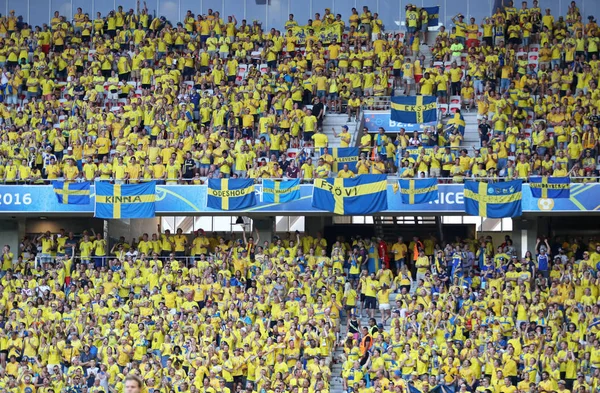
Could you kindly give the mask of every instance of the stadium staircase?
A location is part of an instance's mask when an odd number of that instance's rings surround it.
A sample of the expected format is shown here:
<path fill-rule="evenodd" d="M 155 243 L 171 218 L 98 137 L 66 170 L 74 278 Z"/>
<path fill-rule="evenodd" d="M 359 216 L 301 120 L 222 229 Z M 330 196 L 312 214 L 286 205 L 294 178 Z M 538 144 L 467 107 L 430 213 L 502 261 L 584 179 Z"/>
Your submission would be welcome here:
<path fill-rule="evenodd" d="M 332 130 L 333 127 L 338 135 L 342 132 L 342 126 L 348 126 L 348 132 L 352 135 L 352 139 L 349 146 L 355 146 L 357 139 L 357 133 L 360 128 L 360 122 L 352 121 L 347 123 L 348 116 L 345 114 L 341 114 L 327 113 L 323 123 L 323 132 L 328 136 L 329 146 L 333 148 L 339 147 L 340 143 L 340 139 L 335 137 Z"/>
<path fill-rule="evenodd" d="M 480 145 L 480 141 L 478 133 L 478 125 L 477 118 L 476 109 L 471 109 L 471 111 L 467 112 L 464 110 L 461 112 L 465 121 L 465 130 L 464 139 L 462 145 L 468 148 L 470 154 L 471 152 L 470 147 L 474 146 L 479 147 Z"/>
<path fill-rule="evenodd" d="M 343 364 L 346 359 L 346 355 L 344 353 L 344 344 L 347 337 L 348 331 L 346 326 L 347 322 L 347 316 L 345 310 L 344 313 L 340 320 L 340 330 L 338 344 L 335 349 L 333 356 L 333 361 L 331 366 L 332 374 L 330 385 L 329 393 L 346 393 L 343 388 L 343 379 L 342 375 L 343 369 Z M 389 302 L 392 310 L 394 310 L 397 293 L 390 293 Z M 369 317 L 361 317 L 359 319 L 361 327 L 365 326 L 369 326 Z M 378 325 L 381 322 L 381 312 L 377 309 L 374 315 Z M 384 331 L 389 331 L 391 324 L 391 317 L 389 317 L 384 326 Z M 412 293 L 414 290 L 414 285 L 411 291 Z"/>

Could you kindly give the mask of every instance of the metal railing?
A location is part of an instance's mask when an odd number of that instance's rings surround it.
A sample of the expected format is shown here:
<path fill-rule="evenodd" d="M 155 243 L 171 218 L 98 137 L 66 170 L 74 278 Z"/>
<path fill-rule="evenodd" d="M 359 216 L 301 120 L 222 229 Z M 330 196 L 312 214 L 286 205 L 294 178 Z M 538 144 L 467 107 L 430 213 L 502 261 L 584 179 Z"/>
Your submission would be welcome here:
<path fill-rule="evenodd" d="M 526 183 L 529 181 L 529 177 L 542 176 L 534 174 L 526 178 L 501 176 L 495 177 L 484 176 L 484 177 L 475 176 L 471 174 L 456 175 L 462 177 L 466 180 L 497 181 L 504 181 L 508 180 L 521 179 Z M 130 184 L 135 184 L 154 181 L 161 185 L 192 185 L 185 183 L 179 183 L 182 181 L 191 181 L 195 178 L 184 178 L 182 179 L 142 179 Z M 42 186 L 50 185 L 54 181 L 65 181 L 64 177 L 50 180 L 44 179 L 44 183 L 33 184 L 20 182 L 0 182 L 0 185 L 15 185 Z M 567 176 L 573 181 L 584 180 L 591 182 L 600 182 L 600 176 Z M 401 179 L 418 179 L 421 177 L 412 177 L 408 178 L 400 176 L 393 174 L 388 174 L 387 181 L 392 183 Z M 255 184 L 261 184 L 264 179 L 279 181 L 294 179 L 284 176 L 282 177 L 260 178 L 255 179 Z M 437 177 L 439 184 L 452 183 L 455 176 Z M 298 177 L 303 184 L 312 184 L 317 178 L 305 179 Z M 114 179 L 102 179 L 96 178 L 89 183 L 102 182 L 114 182 Z M 194 180 L 201 180 L 203 185 L 207 183 L 209 177 L 201 177 Z M 80 178 L 71 182 L 86 182 L 87 180 Z M 431 178 L 429 175 L 421 178 Z M 167 184 L 173 182 L 178 184 Z M 123 181 L 124 185 L 127 181 Z M 551 178 L 556 176 L 550 176 Z"/>
<path fill-rule="evenodd" d="M 76 254 L 73 258 L 73 263 L 85 263 L 99 268 L 110 267 L 110 262 L 117 260 L 122 264 L 126 262 L 128 258 L 126 254 L 123 258 L 115 255 L 99 256 L 90 256 L 84 257 Z M 46 263 L 54 264 L 60 261 L 71 259 L 70 257 L 54 255 L 48 256 L 40 254 L 37 254 L 34 259 L 34 264 L 36 268 L 40 268 Z M 184 255 L 186 256 L 173 256 L 173 260 L 170 256 L 158 256 L 157 259 L 164 263 L 171 261 L 183 262 L 184 266 L 187 267 L 191 266 L 195 260 L 200 260 L 200 256 Z M 214 254 L 208 253 L 205 260 L 210 262 L 214 261 Z M 133 260 L 140 261 L 139 257 L 141 253 L 136 253 L 132 257 Z M 152 261 L 154 257 L 150 256 L 146 256 L 145 261 Z"/>

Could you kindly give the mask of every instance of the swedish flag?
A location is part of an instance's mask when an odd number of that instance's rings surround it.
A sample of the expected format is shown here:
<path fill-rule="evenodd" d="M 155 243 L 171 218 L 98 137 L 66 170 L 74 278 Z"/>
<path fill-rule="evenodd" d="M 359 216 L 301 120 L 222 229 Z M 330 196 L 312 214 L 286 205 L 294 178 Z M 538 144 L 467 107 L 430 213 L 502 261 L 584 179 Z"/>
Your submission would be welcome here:
<path fill-rule="evenodd" d="M 531 177 L 529 184 L 533 198 L 570 198 L 570 177 L 558 177 L 538 176 L 536 177 Z"/>
<path fill-rule="evenodd" d="M 314 183 L 312 201 L 312 206 L 318 209 L 329 211 L 341 215 L 360 215 L 371 214 L 388 209 L 387 196 L 387 179 L 386 175 L 380 175 L 364 174 L 354 178 L 344 179 L 340 178 L 316 179 Z"/>
<path fill-rule="evenodd" d="M 403 179 L 399 180 L 402 199 L 402 204 L 420 204 L 432 202 L 438 199 L 438 183 L 436 178 L 432 178 L 428 179 Z"/>
<path fill-rule="evenodd" d="M 300 179 L 281 181 L 277 181 L 265 179 L 263 182 L 263 202 L 276 203 L 284 203 L 299 199 L 300 197 Z"/>
<path fill-rule="evenodd" d="M 151 218 L 155 216 L 156 186 L 155 182 L 151 182 L 139 184 L 111 184 L 107 182 L 99 182 L 96 186 L 96 194 L 95 217 L 106 219 L 128 219 Z"/>
<path fill-rule="evenodd" d="M 434 6 L 430 7 L 423 7 L 423 8 L 428 14 L 428 26 L 433 27 L 438 27 L 439 23 L 439 12 L 440 6 Z"/>
<path fill-rule="evenodd" d="M 356 166 L 359 160 L 359 147 L 347 147 L 343 148 L 328 148 L 329 153 L 331 154 L 334 160 L 334 164 L 331 171 L 338 172 L 343 169 L 344 164 L 348 164 L 349 170 L 356 172 Z M 321 148 L 320 154 L 323 155 L 324 153 L 324 148 Z"/>
<path fill-rule="evenodd" d="M 391 98 L 391 120 L 403 123 L 417 124 L 437 121 L 437 107 L 436 98 L 433 96 L 425 96 L 405 97 L 397 96 Z"/>
<path fill-rule="evenodd" d="M 90 182 L 72 183 L 57 181 L 53 181 L 53 188 L 59 204 L 90 204 Z"/>
<path fill-rule="evenodd" d="M 514 217 L 522 215 L 522 180 L 514 180 L 501 183 L 490 183 L 471 181 L 466 182 L 464 188 L 465 212 L 470 215 L 491 218 L 499 218 Z"/>
<path fill-rule="evenodd" d="M 207 204 L 209 208 L 220 210 L 242 210 L 256 205 L 256 201 L 254 184 L 252 179 L 209 179 L 208 188 Z"/>

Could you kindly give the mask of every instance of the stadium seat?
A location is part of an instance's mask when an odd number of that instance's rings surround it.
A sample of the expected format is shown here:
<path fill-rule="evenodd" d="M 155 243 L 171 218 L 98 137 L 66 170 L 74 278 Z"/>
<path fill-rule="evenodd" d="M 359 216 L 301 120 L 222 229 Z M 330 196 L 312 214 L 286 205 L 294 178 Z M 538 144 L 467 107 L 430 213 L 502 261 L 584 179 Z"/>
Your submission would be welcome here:
<path fill-rule="evenodd" d="M 537 52 L 529 52 L 528 55 L 528 59 L 530 63 L 535 62 L 537 63 L 539 59 L 539 53 Z"/>
<path fill-rule="evenodd" d="M 447 104 L 438 104 L 438 111 L 440 112 L 441 116 L 447 116 L 449 112 L 449 105 Z"/>
<path fill-rule="evenodd" d="M 269 70 L 269 68 L 267 64 L 265 63 L 261 64 L 260 63 L 259 69 L 262 75 L 268 72 Z"/>
<path fill-rule="evenodd" d="M 456 111 L 461 109 L 461 105 L 460 102 L 458 103 L 453 103 L 449 104 L 449 110 L 452 114 L 456 113 Z"/>
<path fill-rule="evenodd" d="M 539 52 L 540 48 L 540 45 L 538 44 L 531 44 L 529 47 L 530 52 Z"/>
<path fill-rule="evenodd" d="M 453 95 L 455 96 L 450 96 L 450 101 L 449 99 L 450 104 L 459 104 L 460 106 L 461 100 L 461 96 L 459 95 Z"/>

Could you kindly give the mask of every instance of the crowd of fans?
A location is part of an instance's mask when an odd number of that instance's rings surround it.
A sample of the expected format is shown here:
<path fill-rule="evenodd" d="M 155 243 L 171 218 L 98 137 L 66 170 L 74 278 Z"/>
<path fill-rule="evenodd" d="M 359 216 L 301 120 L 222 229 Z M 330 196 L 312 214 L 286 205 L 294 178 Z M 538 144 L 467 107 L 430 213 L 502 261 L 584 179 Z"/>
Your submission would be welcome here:
<path fill-rule="evenodd" d="M 598 391 L 600 379 L 600 308 L 598 304 L 600 245 L 596 239 L 540 239 L 532 253 L 514 249 L 509 238 L 496 248 L 491 239 L 458 239 L 444 244 L 432 238 L 387 244 L 381 239 L 340 239 L 331 245 L 320 235 L 297 234 L 260 242 L 259 237 L 210 237 L 200 231 L 190 239 L 179 230 L 175 234 L 159 231 L 109 248 L 101 234 L 44 234 L 25 239 L 16 254 L 7 247 L 3 249 L 0 333 L 0 393 L 123 392 L 126 382 L 139 388 L 139 376 L 148 392 L 328 393 L 335 361 L 343 361 L 343 379 L 346 390 L 361 393 L 408 392 L 411 387 L 427 393 L 434 388 L 489 393 Z M 149 15 L 145 5 L 125 13 L 122 8 L 93 20 L 80 9 L 70 22 L 57 12 L 48 26 L 32 28 L 11 13 L 0 19 L 1 154 L 1 174 L 6 182 L 40 183 L 57 178 L 134 182 L 153 180 L 199 184 L 205 177 L 328 177 L 335 159 L 326 150 L 313 165 L 311 148 L 328 148 L 329 141 L 321 128 L 326 110 L 347 113 L 351 121 L 374 98 L 401 87 L 406 94 L 438 95 L 441 104 L 460 94 L 467 110 L 477 107 L 482 145 L 472 156 L 462 147 L 461 116 L 459 110 L 446 127 L 390 138 L 383 129 L 373 136 L 366 131 L 357 140 L 361 156 L 355 173 L 397 173 L 401 176 L 452 176 L 457 183 L 467 176 L 522 177 L 537 174 L 593 176 L 598 152 L 597 27 L 592 18 L 585 26 L 574 2 L 565 21 L 542 13 L 534 0 L 534 8 L 505 6 L 480 26 L 457 15 L 450 33 L 441 28 L 432 46 L 434 61 L 427 67 L 420 52 L 427 15 L 411 5 L 407 9 L 407 40 L 385 35 L 376 13 L 353 11 L 340 42 L 324 43 L 309 35 L 302 46 L 291 32 L 263 32 L 260 25 L 210 11 L 207 16 L 189 13 L 180 25 Z M 327 10 L 309 23 L 346 25 Z M 345 127 L 333 133 L 347 147 L 353 138 Z M 539 63 L 531 68 L 528 54 L 539 45 Z M 344 359 L 332 358 L 337 345 L 344 346 Z M 345 167 L 336 175 L 348 178 L 356 174 Z M 361 326 L 360 316 L 370 316 L 369 326 Z M 288 161 L 289 148 L 301 149 Z M 298 24 L 290 14 L 287 28 Z"/>
<path fill-rule="evenodd" d="M 452 18 L 454 25 L 449 33 L 442 26 L 432 49 L 434 57 L 425 73 L 408 59 L 404 65 L 403 79 L 410 84 L 417 82 L 417 90 L 424 95 L 436 94 L 440 103 L 448 103 L 448 96 L 456 96 L 455 102 L 465 110 L 476 108 L 481 145 L 472 152 L 460 146 L 464 136 L 456 126 L 435 130 L 427 130 L 421 134 L 412 136 L 398 135 L 396 145 L 405 148 L 409 146 L 450 146 L 436 154 L 426 153 L 397 160 L 401 177 L 436 176 L 440 169 L 459 183 L 466 176 L 494 178 L 526 178 L 530 175 L 572 176 L 584 181 L 596 181 L 600 164 L 598 160 L 599 144 L 598 128 L 600 123 L 598 79 L 599 71 L 598 44 L 600 40 L 600 30 L 593 16 L 589 16 L 586 25 L 574 0 L 570 3 L 566 17 L 554 18 L 549 9 L 542 10 L 534 0 L 531 9 L 525 1 L 518 10 L 508 0 L 508 6 L 478 24 L 473 17 L 467 25 L 461 13 Z"/>
<path fill-rule="evenodd" d="M 395 173 L 403 177 L 444 175 L 460 182 L 465 176 L 492 177 L 526 177 L 531 174 L 584 177 L 596 175 L 598 148 L 597 86 L 599 30 L 592 16 L 584 26 L 574 1 L 565 20 L 543 15 L 536 1 L 530 9 L 525 2 L 518 11 L 510 5 L 477 25 L 472 17 L 468 25 L 461 14 L 455 15 L 450 33 L 441 27 L 431 47 L 433 58 L 428 65 L 420 49 L 427 40 L 427 12 L 412 5 L 406 6 L 406 36 L 385 34 L 380 18 L 365 6 L 361 15 L 354 8 L 347 27 L 339 14 L 335 16 L 328 10 L 306 23 L 311 26 L 336 25 L 341 33 L 329 43 L 318 40 L 311 29 L 306 37 L 297 37 L 292 29 L 299 24 L 290 14 L 284 34 L 274 28 L 265 33 L 257 20 L 250 25 L 229 15 L 225 20 L 216 12 L 195 16 L 190 10 L 182 23 L 172 23 L 160 17 L 151 18 L 144 2 L 136 11 L 122 9 L 94 19 L 79 9 L 71 22 L 56 12 L 49 25 L 33 28 L 12 13 L 0 19 L 0 33 L 5 35 L 0 61 L 1 176 L 6 183 L 41 184 L 61 177 L 67 181 L 102 180 L 133 183 L 155 179 L 159 182 L 201 184 L 206 177 L 304 178 L 336 176 L 331 155 L 320 156 L 320 150 L 331 143 L 322 126 L 326 112 L 343 112 L 356 121 L 361 107 L 378 107 L 374 99 L 402 90 L 405 94 L 436 95 L 442 105 L 456 94 L 466 110 L 477 107 L 481 148 L 463 153 L 464 122 L 458 109 L 454 120 L 409 136 L 404 133 L 360 136 L 361 162 L 353 173 Z M 342 148 L 355 144 L 346 126 L 334 134 Z M 407 147 L 440 146 L 439 152 L 408 153 Z M 529 167 L 518 166 L 523 157 Z M 529 61 L 532 52 L 540 59 Z"/>
<path fill-rule="evenodd" d="M 172 23 L 161 16 L 151 17 L 145 4 L 138 3 L 137 11 L 118 9 L 95 19 L 79 8 L 70 22 L 56 12 L 49 24 L 33 28 L 10 12 L 9 17 L 0 17 L 0 33 L 4 38 L 0 54 L 1 79 L 0 83 L 2 132 L 1 139 L 2 162 L 0 174 L 4 181 L 39 184 L 58 178 L 74 181 L 99 179 L 120 182 L 137 182 L 152 179 L 199 184 L 205 177 L 281 177 L 282 164 L 289 165 L 287 149 L 305 146 L 318 149 L 329 144 L 321 129 L 325 112 L 345 111 L 357 120 L 363 95 L 389 95 L 386 60 L 393 53 L 403 58 L 403 42 L 382 40 L 383 25 L 377 14 L 364 7 L 361 15 L 353 8 L 347 33 L 344 20 L 326 10 L 322 19 L 318 12 L 308 24 L 316 28 L 323 25 L 339 26 L 331 42 L 322 43 L 310 29 L 302 41 L 290 30 L 299 24 L 291 14 L 283 34 L 278 30 L 263 31 L 260 22 L 254 21 L 252 25 L 231 15 L 225 18 L 209 9 L 207 15 L 196 15 L 190 10 L 182 22 Z M 341 132 L 340 146 L 349 146 L 351 135 Z M 309 179 L 317 166 L 310 164 L 305 176 Z M 379 60 L 379 52 L 385 53 L 383 62 Z M 299 168 L 305 163 L 296 159 Z"/>
<path fill-rule="evenodd" d="M 0 283 L 3 291 L 0 350 L 0 389 L 10 392 L 122 392 L 126 375 L 139 376 L 149 392 L 223 392 L 298 391 L 329 392 L 334 362 L 342 363 L 343 388 L 350 392 L 369 390 L 409 391 L 411 387 L 425 393 L 439 386 L 447 391 L 496 392 L 594 392 L 600 385 L 600 317 L 599 296 L 600 242 L 597 238 L 539 238 L 532 253 L 517 250 L 509 236 L 496 246 L 490 237 L 439 242 L 434 236 L 386 243 L 382 238 L 339 237 L 330 245 L 322 235 L 291 233 L 262 242 L 258 234 L 220 235 L 197 231 L 189 237 L 179 229 L 175 234 L 159 229 L 155 234 L 144 234 L 128 243 L 123 237 L 110 248 L 100 234 L 45 233 L 24 238 L 16 255 L 5 245 Z M 339 346 L 344 352 L 341 358 L 331 356 Z"/>

